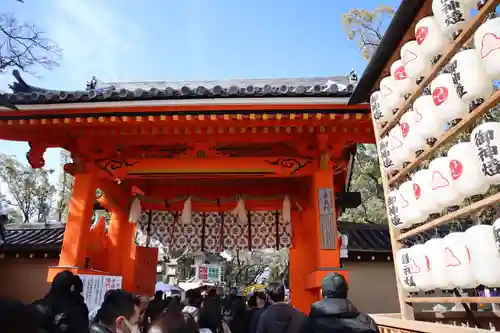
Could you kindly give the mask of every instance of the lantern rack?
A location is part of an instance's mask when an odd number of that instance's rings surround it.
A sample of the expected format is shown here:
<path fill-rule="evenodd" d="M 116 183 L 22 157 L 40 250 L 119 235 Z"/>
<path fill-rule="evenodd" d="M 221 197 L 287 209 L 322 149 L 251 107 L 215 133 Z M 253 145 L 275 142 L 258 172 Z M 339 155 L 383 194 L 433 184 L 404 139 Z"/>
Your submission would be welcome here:
<path fill-rule="evenodd" d="M 500 3 L 500 0 L 489 0 L 480 8 L 476 14 L 462 30 L 450 45 L 442 52 L 440 57 L 425 73 L 422 79 L 410 95 L 405 96 L 406 100 L 402 105 L 391 117 L 386 124 L 379 124 L 372 116 L 375 137 L 377 146 L 380 147 L 380 140 L 399 124 L 401 118 L 412 106 L 441 71 L 452 59 L 457 52 L 464 46 Z M 427 147 L 419 154 L 413 155 L 413 159 L 392 177 L 383 168 L 383 157 L 379 153 L 379 159 L 382 178 L 382 183 L 386 201 L 390 192 L 390 187 L 397 185 L 408 176 L 410 172 L 427 160 L 457 137 L 461 133 L 471 128 L 478 119 L 500 103 L 500 91 L 497 91 L 455 125 L 440 135 L 432 146 Z M 402 233 L 400 229 L 389 226 L 394 259 L 396 254 L 402 247 L 403 242 L 408 239 L 440 226 L 451 222 L 461 217 L 475 213 L 500 202 L 500 192 L 457 210 L 427 221 Z M 472 313 L 467 303 L 500 303 L 500 297 L 482 297 L 459 296 L 457 289 L 453 290 L 456 296 L 435 297 L 427 296 L 412 296 L 403 288 L 399 278 L 396 278 L 402 319 L 414 319 L 413 303 L 462 303 L 467 312 Z M 386 205 L 387 214 L 390 218 L 389 205 Z"/>
<path fill-rule="evenodd" d="M 473 111 L 465 118 L 463 119 L 456 125 L 446 132 L 436 141 L 432 147 L 428 147 L 411 162 L 390 179 L 388 181 L 389 186 L 395 185 L 395 184 L 403 179 L 417 166 L 424 161 L 428 159 L 442 147 L 454 139 L 464 130 L 471 126 L 478 118 L 486 113 L 500 102 L 500 90 L 491 96 L 488 100 L 484 102 Z"/>
<path fill-rule="evenodd" d="M 380 138 L 387 134 L 392 127 L 397 124 L 403 114 L 407 112 L 413 104 L 417 98 L 421 95 L 424 90 L 439 73 L 442 68 L 449 62 L 456 53 L 467 41 L 473 34 L 487 17 L 491 12 L 495 11 L 498 1 L 494 0 L 490 0 L 484 5 L 478 13 L 454 41 L 450 47 L 442 53 L 442 55 L 438 61 L 430 68 L 429 72 L 417 86 L 415 90 L 400 109 L 395 113 L 393 117 L 380 131 Z"/>

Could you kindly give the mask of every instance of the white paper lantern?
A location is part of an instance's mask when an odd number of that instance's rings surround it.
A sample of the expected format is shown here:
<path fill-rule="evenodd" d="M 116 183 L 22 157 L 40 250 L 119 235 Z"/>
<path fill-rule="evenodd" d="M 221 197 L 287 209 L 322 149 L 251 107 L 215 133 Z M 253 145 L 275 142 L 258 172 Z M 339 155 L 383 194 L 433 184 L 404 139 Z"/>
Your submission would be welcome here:
<path fill-rule="evenodd" d="M 400 123 L 401 131 L 404 143 L 404 144 L 410 152 L 414 153 L 424 148 L 426 144 L 425 140 L 420 134 L 417 130 L 416 120 L 422 118 L 413 111 L 407 111 L 401 118 Z"/>
<path fill-rule="evenodd" d="M 433 60 L 452 44 L 451 43 L 450 40 L 444 35 L 436 21 L 433 16 L 423 17 L 420 21 L 418 21 L 415 27 L 415 34 L 417 43 L 418 43 L 421 54 L 429 61 Z"/>
<path fill-rule="evenodd" d="M 475 33 L 474 40 L 475 50 L 479 55 L 486 72 L 493 80 L 500 80 L 500 16 L 489 20 L 482 24 Z"/>
<path fill-rule="evenodd" d="M 425 248 L 425 252 L 429 261 L 429 266 L 425 265 L 429 270 L 432 279 L 431 283 L 433 284 L 434 289 L 450 290 L 454 287 L 451 283 L 447 273 L 447 265 L 445 247 L 445 241 L 441 238 L 434 238 L 429 240 L 424 244 Z"/>
<path fill-rule="evenodd" d="M 500 287 L 500 253 L 496 247 L 494 231 L 494 227 L 490 225 L 475 225 L 465 231 L 465 236 L 466 244 L 469 250 L 473 269 L 477 282 L 487 287 L 493 288 Z"/>
<path fill-rule="evenodd" d="M 466 243 L 466 235 L 462 232 L 452 232 L 444 237 L 447 276 L 451 284 L 459 288 L 475 288 L 478 284 L 475 275 L 474 269 L 472 265 L 471 255 Z"/>
<path fill-rule="evenodd" d="M 433 276 L 431 272 L 430 260 L 427 254 L 426 247 L 424 244 L 418 244 L 410 247 L 410 256 L 414 262 L 415 269 L 414 280 L 416 286 L 419 290 L 426 291 L 436 289 L 436 285 L 433 281 Z"/>
<path fill-rule="evenodd" d="M 487 122 L 476 127 L 471 134 L 471 142 L 474 146 L 479 160 L 481 171 L 486 177 L 489 183 L 500 184 L 500 160 L 499 156 L 500 150 L 500 123 L 496 122 Z"/>
<path fill-rule="evenodd" d="M 391 112 L 401 107 L 404 103 L 404 98 L 400 94 L 400 90 L 392 77 L 389 76 L 384 78 L 380 82 L 380 90 L 384 104 Z"/>
<path fill-rule="evenodd" d="M 415 113 L 415 123 L 416 129 L 420 136 L 425 139 L 437 138 L 441 136 L 444 130 L 444 121 L 438 116 L 436 107 L 433 100 L 433 97 L 429 95 L 425 95 L 417 98 L 413 105 L 413 110 Z"/>
<path fill-rule="evenodd" d="M 423 76 L 426 71 L 431 67 L 431 64 L 427 58 L 423 56 L 420 50 L 419 46 L 417 42 L 413 40 L 406 43 L 402 46 L 400 54 L 401 54 L 401 59 L 404 64 L 405 70 L 408 77 L 412 82 L 416 82 L 417 79 Z M 415 86 L 412 87 L 415 88 Z"/>
<path fill-rule="evenodd" d="M 417 272 L 417 268 L 411 255 L 411 249 L 402 249 L 396 252 L 396 263 L 398 270 L 398 276 L 401 284 L 404 289 L 409 292 L 414 292 L 419 291 L 415 284 L 414 277 Z"/>
<path fill-rule="evenodd" d="M 397 165 L 392 157 L 392 154 L 389 145 L 389 138 L 387 137 L 383 137 L 380 141 L 378 149 L 382 162 L 382 164 L 384 168 L 387 173 L 391 173 L 398 170 L 402 168 L 402 165 L 399 161 Z"/>
<path fill-rule="evenodd" d="M 459 97 L 468 105 L 475 100 L 480 99 L 487 99 L 492 94 L 493 90 L 492 81 L 485 71 L 475 50 L 469 49 L 457 53 L 451 60 L 449 64 L 450 71 L 456 91 Z"/>
<path fill-rule="evenodd" d="M 405 209 L 408 204 L 408 202 L 401 196 L 401 192 L 398 190 L 393 190 L 388 194 L 387 201 L 387 208 L 389 215 L 389 219 L 392 226 L 399 229 L 404 228 L 408 228 L 412 224 L 407 220 L 407 216 L 405 214 Z"/>
<path fill-rule="evenodd" d="M 433 196 L 437 203 L 442 205 L 442 208 L 459 205 L 463 201 L 464 197 L 455 187 L 452 180 L 452 176 L 447 157 L 437 157 L 429 163 L 429 169 L 432 173 L 432 184 Z"/>
<path fill-rule="evenodd" d="M 470 6 L 466 5 L 461 1 L 453 0 L 433 0 L 432 5 L 432 9 L 435 19 L 443 33 L 448 37 L 453 37 L 453 35 L 461 30 L 463 30 L 471 18 Z"/>
<path fill-rule="evenodd" d="M 390 70 L 391 76 L 396 84 L 396 87 L 400 95 L 403 97 L 412 92 L 416 88 L 416 84 L 415 80 L 410 78 L 407 74 L 405 68 L 405 64 L 400 58 L 391 65 Z"/>
<path fill-rule="evenodd" d="M 495 242 L 496 247 L 499 252 L 500 250 L 500 219 L 497 219 L 493 224 L 493 229 L 492 231 L 494 236 Z"/>
<path fill-rule="evenodd" d="M 418 208 L 422 213 L 427 215 L 436 214 L 440 212 L 443 208 L 434 198 L 434 192 L 432 189 L 432 171 L 426 169 L 417 171 L 411 178 L 414 183 L 414 191 L 417 204 Z"/>
<path fill-rule="evenodd" d="M 439 74 L 432 82 L 431 85 L 432 97 L 437 110 L 438 116 L 445 122 L 449 122 L 456 119 L 462 119 L 468 115 L 469 111 L 468 104 L 464 103 L 459 96 L 455 88 L 451 74 Z"/>
<path fill-rule="evenodd" d="M 403 205 L 402 203 L 401 207 L 404 215 L 407 221 L 410 225 L 417 223 L 424 222 L 428 215 L 420 211 L 415 194 L 415 184 L 412 180 L 404 182 L 400 185 L 399 189 L 401 196 Z"/>
<path fill-rule="evenodd" d="M 391 156 L 395 164 L 399 165 L 400 164 L 410 161 L 412 157 L 411 151 L 405 146 L 402 134 L 401 127 L 397 125 L 389 131 L 388 136 L 389 144 L 389 148 L 391 152 Z"/>
<path fill-rule="evenodd" d="M 371 95 L 370 100 L 370 104 L 372 115 L 375 120 L 380 123 L 388 121 L 392 116 L 392 110 L 387 107 L 384 103 L 381 92 L 380 91 L 376 91 Z"/>
<path fill-rule="evenodd" d="M 489 187 L 489 183 L 484 175 L 481 171 L 481 167 L 474 147 L 470 142 L 462 142 L 455 145 L 449 149 L 447 156 L 452 179 L 454 187 L 465 197 L 477 195 L 482 195 L 486 193 Z"/>
<path fill-rule="evenodd" d="M 135 223 L 138 221 L 139 221 L 142 211 L 140 200 L 137 196 L 132 203 L 129 213 L 129 222 L 131 223 Z"/>

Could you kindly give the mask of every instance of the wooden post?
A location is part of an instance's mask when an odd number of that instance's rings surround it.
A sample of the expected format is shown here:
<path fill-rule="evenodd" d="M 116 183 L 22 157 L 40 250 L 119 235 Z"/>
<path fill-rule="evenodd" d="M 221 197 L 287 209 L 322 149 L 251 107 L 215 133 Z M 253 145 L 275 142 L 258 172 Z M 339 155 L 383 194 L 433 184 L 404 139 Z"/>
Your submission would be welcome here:
<path fill-rule="evenodd" d="M 68 267 L 83 268 L 85 264 L 87 245 L 93 211 L 93 207 L 95 198 L 96 184 L 95 177 L 91 174 L 77 174 L 75 178 L 72 196 L 69 208 L 69 211 L 59 263 L 59 266 Z"/>
<path fill-rule="evenodd" d="M 398 272 L 395 260 L 396 260 L 396 252 L 401 249 L 401 245 L 397 240 L 401 232 L 397 229 L 392 227 L 389 221 L 389 231 L 390 235 L 391 245 L 393 256 L 394 270 L 396 279 L 398 298 L 400 309 L 401 318 L 407 320 L 414 320 L 414 314 L 412 306 L 406 303 L 406 298 L 408 297 L 408 293 L 404 290 L 401 284 L 399 279 Z M 385 200 L 387 201 L 387 197 L 389 192 L 388 177 L 383 167 L 383 162 L 380 154 L 378 152 L 379 163 L 384 193 Z M 372 117 L 377 149 L 379 147 L 380 141 L 380 130 Z M 390 214 L 386 203 L 386 208 L 388 219 Z"/>

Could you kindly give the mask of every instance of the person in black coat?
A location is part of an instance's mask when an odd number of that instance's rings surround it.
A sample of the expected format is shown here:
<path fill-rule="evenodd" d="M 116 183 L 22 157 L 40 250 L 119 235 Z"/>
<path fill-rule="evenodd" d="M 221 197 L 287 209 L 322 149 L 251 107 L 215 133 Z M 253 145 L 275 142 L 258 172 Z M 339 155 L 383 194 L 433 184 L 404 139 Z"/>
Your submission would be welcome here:
<path fill-rule="evenodd" d="M 304 314 L 285 302 L 285 286 L 281 283 L 270 283 L 266 288 L 266 292 L 269 298 L 271 304 L 262 314 L 258 320 L 258 324 L 257 333 L 297 333 L 304 318 Z"/>
<path fill-rule="evenodd" d="M 259 321 L 261 316 L 265 311 L 269 305 L 269 303 L 265 291 L 255 291 L 250 300 L 249 301 L 249 306 L 251 307 L 250 314 L 250 324 L 249 333 L 256 333 L 257 331 Z"/>
<path fill-rule="evenodd" d="M 300 329 L 300 333 L 328 333 L 332 332 L 339 333 L 380 333 L 379 328 L 373 319 L 368 315 L 358 311 L 354 305 L 347 299 L 348 285 L 345 279 L 341 274 L 336 273 L 332 273 L 325 276 L 322 281 L 322 290 L 323 300 L 317 302 L 312 304 L 310 314 L 304 321 Z"/>
<path fill-rule="evenodd" d="M 88 314 L 88 309 L 79 293 L 81 280 L 74 275 L 71 271 L 66 270 L 59 273 L 55 276 L 48 294 L 44 298 L 33 303 L 42 319 L 41 328 L 47 332 L 56 333 L 63 332 L 80 333 L 87 332 L 89 327 Z"/>

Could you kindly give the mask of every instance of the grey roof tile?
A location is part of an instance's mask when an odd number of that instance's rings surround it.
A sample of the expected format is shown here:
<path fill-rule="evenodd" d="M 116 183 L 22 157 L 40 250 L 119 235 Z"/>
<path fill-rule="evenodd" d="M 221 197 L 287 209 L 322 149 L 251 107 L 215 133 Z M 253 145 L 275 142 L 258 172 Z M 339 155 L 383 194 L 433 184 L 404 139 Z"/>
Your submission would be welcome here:
<path fill-rule="evenodd" d="M 4 99 L 12 105 L 29 104 L 45 104 L 79 102 L 146 100 L 230 98 L 248 97 L 255 98 L 290 97 L 349 97 L 355 88 L 355 81 L 348 76 L 341 76 L 301 78 L 251 79 L 233 79 L 213 81 L 162 81 L 140 82 L 112 82 L 108 83 L 100 82 L 94 79 L 88 85 L 90 89 L 78 91 L 68 91 L 47 89 L 33 86 L 26 83 L 18 71 L 14 69 L 13 74 L 17 82 L 9 86 L 14 93 L 2 95 Z"/>

